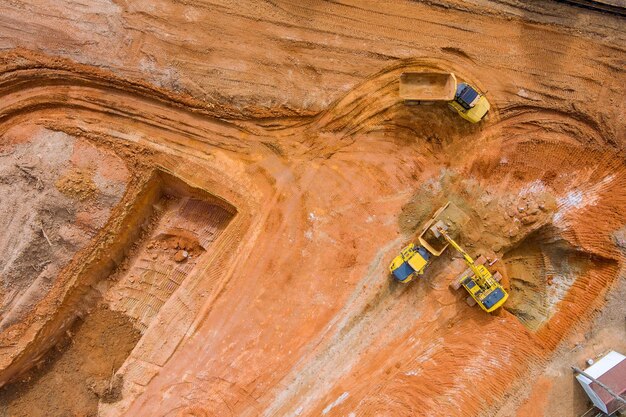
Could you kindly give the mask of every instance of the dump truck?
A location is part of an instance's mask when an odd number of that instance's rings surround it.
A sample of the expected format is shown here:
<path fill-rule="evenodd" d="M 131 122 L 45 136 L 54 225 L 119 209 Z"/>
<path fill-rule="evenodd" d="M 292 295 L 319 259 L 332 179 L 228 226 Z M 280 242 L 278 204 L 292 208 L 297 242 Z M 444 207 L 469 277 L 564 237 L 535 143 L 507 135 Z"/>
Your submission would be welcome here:
<path fill-rule="evenodd" d="M 401 283 L 407 283 L 416 277 L 423 274 L 427 266 L 433 258 L 441 255 L 448 246 L 448 242 L 439 238 L 438 233 L 433 227 L 438 221 L 444 221 L 449 224 L 448 228 L 458 230 L 469 221 L 469 217 L 458 208 L 455 204 L 449 202 L 437 210 L 431 218 L 424 226 L 421 233 L 418 237 L 419 245 L 412 243 L 403 248 L 399 255 L 394 258 L 389 268 L 394 278 Z"/>
<path fill-rule="evenodd" d="M 450 234 L 458 234 L 464 225 L 469 221 L 469 217 L 452 203 L 448 203 L 438 210 L 426 224 L 418 238 L 419 244 L 411 243 L 401 250 L 399 255 L 394 258 L 389 267 L 391 274 L 398 282 L 406 283 L 423 274 L 434 258 L 440 256 L 450 245 L 461 254 L 468 268 L 450 284 L 453 289 L 459 289 L 462 285 L 469 294 L 466 300 L 470 306 L 477 304 L 486 312 L 491 312 L 501 307 L 508 298 L 508 294 L 499 283 L 501 277 L 500 273 L 492 274 L 485 265 L 487 259 L 482 256 L 475 260 L 452 238 Z"/>
<path fill-rule="evenodd" d="M 473 123 L 477 123 L 483 119 L 490 109 L 490 105 L 486 97 L 468 83 L 458 83 L 454 73 L 425 71 L 423 72 L 405 72 L 400 75 L 399 92 L 399 97 L 410 103 L 431 103 L 439 101 L 447 102 L 450 108 L 456 112 L 463 118 Z"/>

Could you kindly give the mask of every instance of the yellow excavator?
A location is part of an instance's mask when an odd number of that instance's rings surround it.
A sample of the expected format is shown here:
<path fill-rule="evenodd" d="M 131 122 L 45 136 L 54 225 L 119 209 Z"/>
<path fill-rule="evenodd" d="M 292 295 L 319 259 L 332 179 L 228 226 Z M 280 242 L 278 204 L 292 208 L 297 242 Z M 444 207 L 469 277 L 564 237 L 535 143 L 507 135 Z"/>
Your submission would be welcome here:
<path fill-rule="evenodd" d="M 468 304 L 472 305 L 477 303 L 484 311 L 489 312 L 494 311 L 504 304 L 508 298 L 508 294 L 499 283 L 501 276 L 499 272 L 492 274 L 484 264 L 486 260 L 482 256 L 476 261 L 459 245 L 448 235 L 444 222 L 440 222 L 436 225 L 436 229 L 443 238 L 455 249 L 463 256 L 464 260 L 468 267 L 450 286 L 454 289 L 458 289 L 462 285 L 470 295 L 471 299 L 468 299 Z"/>
<path fill-rule="evenodd" d="M 450 229 L 459 230 L 470 218 L 455 205 L 449 202 L 438 210 L 427 223 L 418 238 L 419 245 L 411 243 L 401 251 L 399 255 L 394 258 L 389 267 L 390 272 L 396 280 L 402 283 L 407 283 L 416 277 L 423 274 L 434 257 L 440 256 L 449 245 L 463 255 L 464 260 L 468 267 L 460 276 L 451 283 L 451 287 L 456 290 L 462 286 L 470 293 L 467 301 L 469 305 L 479 304 L 481 308 L 487 312 L 491 312 L 502 306 L 509 296 L 499 282 L 501 277 L 500 273 L 492 274 L 485 265 L 486 259 L 482 256 L 475 260 L 468 255 L 450 236 Z"/>

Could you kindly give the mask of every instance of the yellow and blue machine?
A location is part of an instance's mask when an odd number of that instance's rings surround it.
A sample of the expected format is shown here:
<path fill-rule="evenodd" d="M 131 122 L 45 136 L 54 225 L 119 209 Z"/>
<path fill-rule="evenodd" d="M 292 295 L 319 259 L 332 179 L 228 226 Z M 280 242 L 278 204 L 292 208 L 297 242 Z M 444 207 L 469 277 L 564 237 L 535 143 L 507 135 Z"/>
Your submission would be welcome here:
<path fill-rule="evenodd" d="M 467 272 L 461 275 L 459 282 L 466 290 L 474 301 L 486 312 L 490 312 L 494 311 L 504 304 L 508 298 L 508 294 L 489 270 L 486 266 L 477 262 L 459 245 L 450 237 L 443 226 L 438 223 L 437 230 L 445 239 L 455 249 L 463 256 L 465 262 L 469 268 Z"/>
<path fill-rule="evenodd" d="M 419 71 L 417 72 L 406 72 L 401 74 L 399 82 L 399 97 L 409 103 L 431 103 L 441 101 L 447 101 L 450 108 L 457 112 L 461 117 L 473 123 L 477 123 L 483 119 L 490 109 L 490 104 L 486 97 L 468 83 L 457 83 L 457 79 L 453 73 L 433 71 Z"/>
<path fill-rule="evenodd" d="M 431 259 L 431 255 L 424 247 L 411 243 L 403 249 L 399 255 L 394 258 L 389 268 L 394 278 L 401 283 L 408 283 L 415 277 L 424 273 L 426 267 Z"/>
<path fill-rule="evenodd" d="M 459 83 L 457 86 L 456 92 L 454 100 L 449 102 L 449 106 L 465 119 L 473 123 L 477 123 L 482 120 L 489 110 L 491 106 L 485 96 L 481 94 L 472 86 L 466 83 Z"/>
<path fill-rule="evenodd" d="M 420 245 L 411 243 L 402 250 L 399 255 L 394 258 L 389 267 L 389 269 L 395 279 L 402 283 L 407 283 L 417 276 L 422 275 L 433 256 L 440 256 L 447 247 L 448 243 L 444 241 L 442 246 L 440 242 L 427 241 L 426 235 L 435 231 L 430 229 L 440 217 L 448 218 L 451 216 L 455 217 L 457 221 L 465 216 L 456 205 L 449 202 L 437 210 L 429 222 L 427 222 L 418 238 Z"/>

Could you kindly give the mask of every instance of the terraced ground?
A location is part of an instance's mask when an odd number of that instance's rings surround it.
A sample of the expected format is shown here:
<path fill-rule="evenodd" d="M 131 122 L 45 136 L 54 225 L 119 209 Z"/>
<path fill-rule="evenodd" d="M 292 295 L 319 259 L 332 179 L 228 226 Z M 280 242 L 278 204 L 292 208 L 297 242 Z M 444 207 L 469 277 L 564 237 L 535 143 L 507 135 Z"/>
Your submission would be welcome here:
<path fill-rule="evenodd" d="M 626 197 L 624 41 L 623 17 L 550 1 L 393 2 L 383 8 L 376 2 L 269 2 L 265 3 L 145 1 L 65 2 L 13 2 L 0 6 L 0 185 L 3 258 L 0 273 L 0 416 L 29 415 L 175 416 L 436 415 L 579 415 L 589 407 L 569 377 L 569 365 L 610 348 L 625 351 L 624 304 L 616 301 L 623 294 L 626 239 Z M 422 279 L 405 287 L 392 282 L 386 269 L 389 262 L 434 210 L 451 199 L 472 218 L 460 241 L 473 252 L 494 256 L 512 298 L 495 316 L 467 306 L 447 285 L 464 266 L 451 252 L 439 259 Z M 400 73 L 424 69 L 448 71 L 484 90 L 493 107 L 488 120 L 471 126 L 443 105 L 409 106 L 397 97 Z"/>

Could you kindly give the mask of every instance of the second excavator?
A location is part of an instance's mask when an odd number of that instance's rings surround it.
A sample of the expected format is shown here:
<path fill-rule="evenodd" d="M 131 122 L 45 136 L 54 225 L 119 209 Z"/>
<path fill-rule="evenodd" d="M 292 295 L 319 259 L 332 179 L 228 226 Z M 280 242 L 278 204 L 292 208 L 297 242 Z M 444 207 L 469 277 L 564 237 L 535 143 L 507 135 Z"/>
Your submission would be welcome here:
<path fill-rule="evenodd" d="M 476 261 L 459 245 L 448 235 L 444 222 L 437 222 L 436 229 L 443 238 L 463 256 L 464 260 L 468 267 L 456 280 L 451 283 L 451 287 L 456 290 L 462 286 L 466 289 L 471 298 L 467 300 L 470 305 L 477 304 L 487 312 L 491 312 L 497 309 L 505 303 L 508 297 L 508 293 L 504 289 L 499 283 L 501 276 L 499 272 L 492 274 L 484 264 L 487 260 L 483 257 L 479 257 Z"/>

